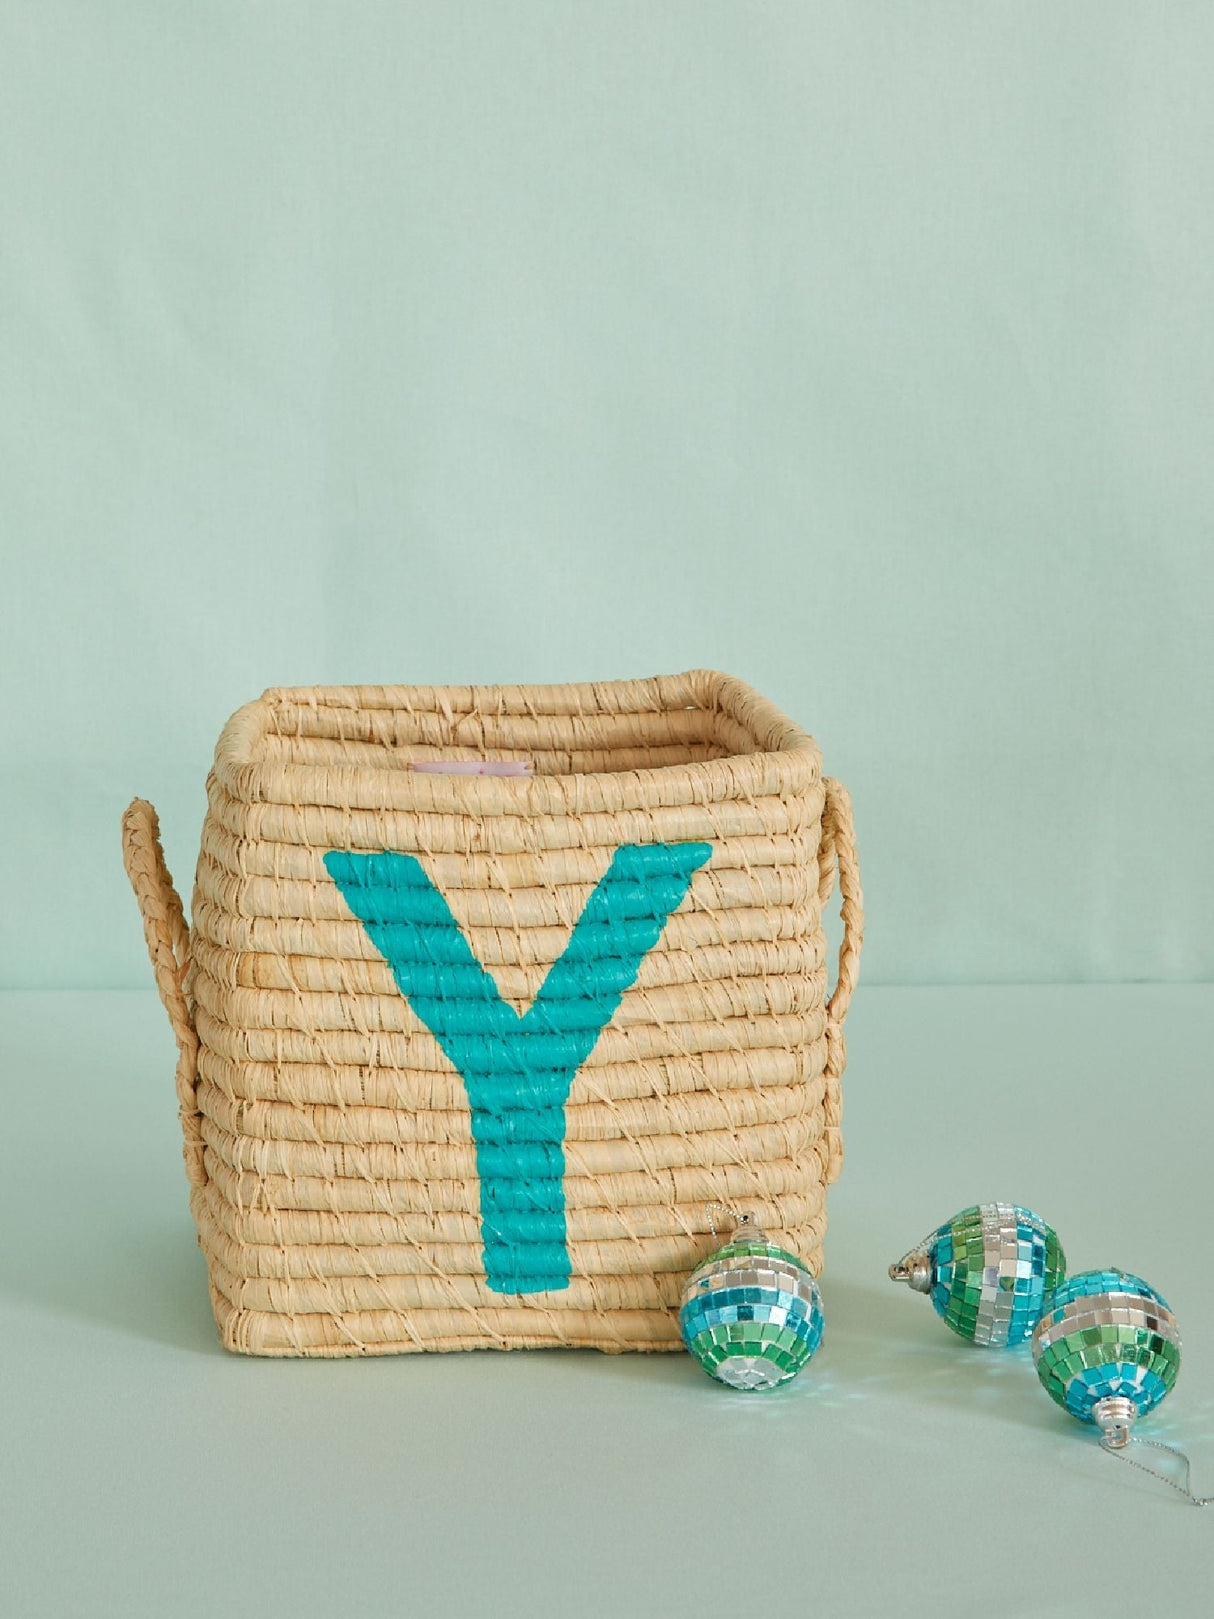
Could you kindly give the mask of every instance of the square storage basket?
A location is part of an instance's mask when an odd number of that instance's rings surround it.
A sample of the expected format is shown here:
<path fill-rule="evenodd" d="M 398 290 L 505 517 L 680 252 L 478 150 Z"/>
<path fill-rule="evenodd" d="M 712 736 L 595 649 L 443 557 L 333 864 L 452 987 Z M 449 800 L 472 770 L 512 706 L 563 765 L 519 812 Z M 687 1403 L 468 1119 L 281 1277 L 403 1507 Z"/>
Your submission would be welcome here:
<path fill-rule="evenodd" d="M 177 1085 L 192 1203 L 223 1344 L 261 1355 L 331 1356 L 439 1349 L 590 1346 L 612 1351 L 678 1348 L 677 1304 L 687 1275 L 713 1246 L 706 1206 L 714 1200 L 742 1210 L 820 1270 L 827 1184 L 839 1172 L 843 1023 L 856 977 L 863 919 L 849 803 L 843 787 L 823 776 L 816 742 L 745 684 L 719 673 L 552 687 L 273 689 L 232 716 L 216 747 L 189 928 L 163 862 L 154 810 L 137 799 L 124 816 L 124 850 L 157 980 L 178 1041 Z M 832 991 L 821 915 L 838 873 L 845 931 Z M 525 760 L 530 776 L 437 774 L 411 765 Z"/>

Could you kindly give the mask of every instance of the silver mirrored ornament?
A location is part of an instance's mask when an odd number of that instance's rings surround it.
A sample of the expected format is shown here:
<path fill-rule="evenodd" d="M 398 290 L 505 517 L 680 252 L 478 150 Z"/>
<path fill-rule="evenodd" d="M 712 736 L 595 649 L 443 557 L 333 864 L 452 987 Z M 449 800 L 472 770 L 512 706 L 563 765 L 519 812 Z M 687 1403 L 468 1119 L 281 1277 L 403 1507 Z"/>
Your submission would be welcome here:
<path fill-rule="evenodd" d="M 737 1224 L 732 1239 L 693 1270 L 682 1295 L 680 1328 L 685 1346 L 710 1376 L 736 1390 L 753 1391 L 774 1388 L 793 1379 L 815 1354 L 823 1334 L 823 1317 L 820 1293 L 812 1274 L 797 1256 L 773 1242 L 744 1215 L 734 1217 Z"/>
<path fill-rule="evenodd" d="M 1195 1505 L 1207 1506 L 1214 1498 L 1193 1496 L 1189 1483 L 1189 1458 L 1172 1446 L 1136 1435 L 1135 1424 L 1170 1394 L 1180 1369 L 1181 1345 L 1176 1320 L 1164 1297 L 1148 1284 L 1130 1273 L 1111 1268 L 1077 1273 L 1060 1285 L 1032 1335 L 1032 1353 L 1040 1381 L 1051 1398 L 1078 1420 L 1098 1428 L 1102 1448 L 1170 1485 Z M 1165 1452 L 1180 1467 L 1179 1477 L 1171 1477 L 1130 1457 L 1130 1446 Z"/>
<path fill-rule="evenodd" d="M 966 1207 L 888 1270 L 891 1278 L 929 1296 L 938 1314 L 955 1333 L 980 1347 L 1015 1347 L 1028 1340 L 1050 1294 L 1065 1274 L 1065 1255 L 1055 1230 L 1036 1213 L 1019 1205 L 997 1202 Z"/>

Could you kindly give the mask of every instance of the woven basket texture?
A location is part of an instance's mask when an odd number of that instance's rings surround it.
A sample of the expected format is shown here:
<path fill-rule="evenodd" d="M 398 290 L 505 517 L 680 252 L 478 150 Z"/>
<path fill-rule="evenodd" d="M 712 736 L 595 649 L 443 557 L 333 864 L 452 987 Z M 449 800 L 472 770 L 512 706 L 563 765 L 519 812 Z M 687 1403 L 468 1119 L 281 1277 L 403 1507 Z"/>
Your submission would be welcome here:
<path fill-rule="evenodd" d="M 863 918 L 850 806 L 845 789 L 823 776 L 817 743 L 738 679 L 704 671 L 666 678 L 568 686 L 274 688 L 235 714 L 218 739 L 189 924 L 167 873 L 152 805 L 137 799 L 123 817 L 123 845 L 158 985 L 178 1042 L 177 1088 L 192 1203 L 222 1342 L 232 1350 L 264 1355 L 329 1356 L 437 1349 L 589 1346 L 611 1351 L 678 1348 L 677 1307 L 686 1276 L 714 1246 L 707 1204 L 737 1207 L 820 1271 L 827 1185 L 839 1171 L 843 1025 L 857 973 Z M 434 775 L 406 768 L 421 761 L 531 760 L 533 776 Z M 832 992 L 822 916 L 838 874 L 844 929 Z"/>

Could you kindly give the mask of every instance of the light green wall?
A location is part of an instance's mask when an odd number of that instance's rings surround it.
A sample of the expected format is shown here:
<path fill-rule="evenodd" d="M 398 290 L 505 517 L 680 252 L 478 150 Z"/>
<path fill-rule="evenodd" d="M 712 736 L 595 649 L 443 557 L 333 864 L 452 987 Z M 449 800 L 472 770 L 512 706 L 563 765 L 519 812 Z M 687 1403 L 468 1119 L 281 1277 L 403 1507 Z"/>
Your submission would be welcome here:
<path fill-rule="evenodd" d="M 538 4 L 0 3 L 0 545 L 3 559 L 0 984 L 146 984 L 138 921 L 119 866 L 117 819 L 136 790 L 161 806 L 171 863 L 188 888 L 213 741 L 229 712 L 269 683 L 571 679 L 719 666 L 748 678 L 811 728 L 855 796 L 869 905 L 869 978 L 888 981 L 1210 977 L 1210 898 L 1214 336 L 1214 11 L 1204 4 Z"/>

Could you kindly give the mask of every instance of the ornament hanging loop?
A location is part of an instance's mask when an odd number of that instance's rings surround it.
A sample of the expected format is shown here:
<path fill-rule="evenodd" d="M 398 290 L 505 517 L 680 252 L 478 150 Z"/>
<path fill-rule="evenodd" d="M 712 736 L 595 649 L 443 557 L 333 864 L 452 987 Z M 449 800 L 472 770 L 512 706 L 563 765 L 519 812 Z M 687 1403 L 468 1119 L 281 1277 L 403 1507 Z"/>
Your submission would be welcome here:
<path fill-rule="evenodd" d="M 1214 1504 L 1214 1497 L 1198 1497 L 1193 1494 L 1191 1488 L 1191 1468 L 1189 1458 L 1177 1448 L 1159 1441 L 1127 1436 L 1118 1447 L 1110 1443 L 1102 1433 L 1101 1446 L 1111 1455 L 1173 1489 L 1186 1498 L 1190 1504 L 1199 1507 L 1206 1507 Z M 1128 1454 L 1131 1446 L 1135 1448 L 1146 1447 L 1162 1451 L 1180 1463 L 1180 1479 L 1173 1478 L 1154 1467 L 1147 1465 Z"/>
<path fill-rule="evenodd" d="M 1139 1414 L 1137 1404 L 1127 1397 L 1111 1396 L 1098 1401 L 1092 1408 L 1092 1416 L 1100 1431 L 1100 1444 L 1105 1451 L 1174 1489 L 1194 1505 L 1204 1507 L 1214 1502 L 1214 1497 L 1196 1497 L 1191 1491 L 1191 1474 L 1189 1458 L 1181 1451 L 1160 1441 L 1138 1438 L 1132 1431 Z M 1127 1453 L 1131 1447 L 1148 1447 L 1162 1451 L 1181 1464 L 1180 1479 L 1173 1478 L 1155 1468 L 1133 1458 Z"/>
<path fill-rule="evenodd" d="M 730 1207 L 720 1202 L 715 1201 L 705 1204 L 705 1213 L 708 1221 L 710 1232 L 715 1241 L 719 1235 L 715 1215 L 720 1214 L 726 1215 L 736 1224 L 739 1218 L 738 1214 Z"/>
<path fill-rule="evenodd" d="M 735 1237 L 756 1237 L 762 1241 L 762 1233 L 750 1214 L 739 1212 L 730 1206 L 717 1201 L 705 1204 L 705 1210 L 712 1236 L 715 1241 L 719 1235 L 714 1217 L 714 1211 L 726 1215 L 735 1225 Z"/>

